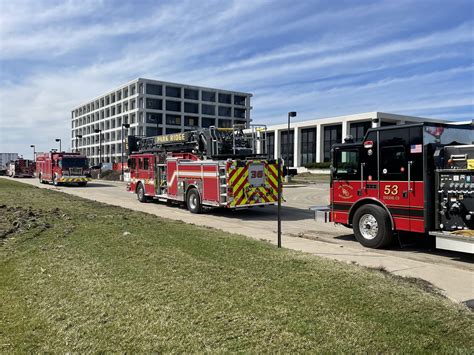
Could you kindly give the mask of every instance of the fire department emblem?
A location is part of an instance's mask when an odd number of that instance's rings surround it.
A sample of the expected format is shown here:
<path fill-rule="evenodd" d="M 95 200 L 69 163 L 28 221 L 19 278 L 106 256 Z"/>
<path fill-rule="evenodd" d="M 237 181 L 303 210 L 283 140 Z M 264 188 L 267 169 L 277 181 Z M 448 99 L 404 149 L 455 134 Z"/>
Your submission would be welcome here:
<path fill-rule="evenodd" d="M 353 187 L 349 185 L 342 185 L 338 186 L 338 188 L 339 192 L 338 197 L 344 199 L 349 199 L 353 197 Z"/>

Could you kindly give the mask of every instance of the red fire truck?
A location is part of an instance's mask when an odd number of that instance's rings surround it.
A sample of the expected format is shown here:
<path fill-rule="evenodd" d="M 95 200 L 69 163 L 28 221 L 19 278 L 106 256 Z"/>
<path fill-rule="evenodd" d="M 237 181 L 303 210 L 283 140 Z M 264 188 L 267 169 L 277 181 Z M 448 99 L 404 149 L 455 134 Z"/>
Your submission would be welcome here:
<path fill-rule="evenodd" d="M 128 136 L 128 146 L 129 156 L 128 163 L 131 181 L 128 185 L 128 190 L 137 195 L 139 201 L 144 202 L 152 198 L 160 200 L 184 202 L 191 213 L 200 213 L 204 207 L 215 207 L 238 208 L 271 205 L 278 202 L 277 162 L 259 153 L 260 148 L 264 147 L 265 135 L 265 128 L 253 126 L 250 133 L 244 133 L 242 128 L 236 127 L 227 129 L 214 127 L 175 134 L 144 138 Z"/>
<path fill-rule="evenodd" d="M 90 170 L 88 166 L 88 162 L 86 156 L 73 152 L 52 152 L 48 153 L 38 153 L 36 161 L 36 173 L 41 183 L 52 183 L 57 186 L 58 185 L 74 183 L 80 186 L 86 186 L 87 182 L 91 180 Z"/>
<path fill-rule="evenodd" d="M 35 167 L 35 162 L 30 160 L 19 158 L 19 159 L 9 162 L 8 166 L 7 175 L 11 177 L 18 178 L 18 177 L 22 178 L 27 177 L 34 177 Z"/>
<path fill-rule="evenodd" d="M 330 189 L 330 205 L 328 210 L 324 211 L 328 220 L 353 228 L 356 239 L 365 247 L 380 248 L 389 246 L 395 233 L 402 231 L 435 236 L 437 248 L 474 253 L 474 136 L 473 125 L 421 124 L 410 124 L 369 129 L 361 143 L 353 143 L 350 138 L 341 144 L 337 144 L 332 147 L 332 167 Z"/>

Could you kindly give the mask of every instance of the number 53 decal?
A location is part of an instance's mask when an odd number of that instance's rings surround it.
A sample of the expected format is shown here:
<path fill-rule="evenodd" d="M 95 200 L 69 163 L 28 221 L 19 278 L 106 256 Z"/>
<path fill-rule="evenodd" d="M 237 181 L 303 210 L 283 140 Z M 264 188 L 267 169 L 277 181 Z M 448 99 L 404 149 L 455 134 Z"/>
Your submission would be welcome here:
<path fill-rule="evenodd" d="M 384 195 L 397 195 L 398 193 L 399 188 L 398 185 L 385 185 L 384 190 Z"/>

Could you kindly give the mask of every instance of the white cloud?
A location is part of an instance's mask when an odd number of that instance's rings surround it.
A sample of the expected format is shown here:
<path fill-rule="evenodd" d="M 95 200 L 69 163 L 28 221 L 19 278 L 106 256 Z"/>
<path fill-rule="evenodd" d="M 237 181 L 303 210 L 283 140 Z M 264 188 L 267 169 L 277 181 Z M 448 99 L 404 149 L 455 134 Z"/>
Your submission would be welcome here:
<path fill-rule="evenodd" d="M 416 16 L 399 16 L 410 12 L 410 2 L 378 3 L 353 7 L 332 6 L 315 12 L 305 12 L 309 3 L 297 2 L 287 6 L 270 1 L 198 2 L 190 0 L 182 2 L 160 3 L 139 14 L 141 3 L 111 3 L 107 1 L 25 2 L 1 2 L 0 33 L 0 151 L 13 147 L 17 150 L 35 141 L 49 148 L 55 137 L 63 137 L 66 143 L 70 134 L 70 111 L 74 106 L 139 76 L 254 92 L 253 117 L 255 121 L 273 122 L 283 112 L 295 109 L 305 118 L 373 110 L 429 112 L 429 108 L 460 107 L 472 105 L 473 68 L 465 63 L 473 54 L 465 49 L 473 44 L 473 23 L 460 21 L 458 27 L 423 30 L 416 30 L 421 25 Z M 41 65 L 16 81 L 6 83 L 7 58 L 9 65 L 17 60 Z M 416 29 L 407 35 L 405 29 Z"/>

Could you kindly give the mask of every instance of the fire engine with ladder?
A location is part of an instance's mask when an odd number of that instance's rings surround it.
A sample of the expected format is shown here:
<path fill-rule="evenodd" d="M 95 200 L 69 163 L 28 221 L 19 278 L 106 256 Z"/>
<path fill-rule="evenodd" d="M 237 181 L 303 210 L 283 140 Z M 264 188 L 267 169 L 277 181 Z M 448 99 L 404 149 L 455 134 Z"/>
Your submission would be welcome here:
<path fill-rule="evenodd" d="M 231 128 L 219 128 L 213 127 L 173 134 L 142 138 L 130 135 L 127 140 L 128 164 L 131 179 L 126 188 L 132 193 L 136 193 L 139 201 L 143 202 L 152 199 L 185 203 L 191 213 L 201 213 L 204 207 L 221 207 L 234 209 L 247 207 L 272 205 L 278 202 L 278 164 L 276 160 L 270 160 L 262 153 L 265 146 L 266 126 L 253 125 L 244 133 L 243 126 L 235 126 Z"/>
<path fill-rule="evenodd" d="M 362 245 L 372 248 L 380 248 L 388 246 L 397 232 L 412 232 L 424 237 L 431 235 L 435 237 L 437 248 L 474 254 L 474 132 L 472 124 L 459 125 L 451 124 L 431 124 L 425 123 L 373 128 L 368 130 L 363 141 L 359 143 L 352 142 L 350 138 L 332 147 L 332 160 L 330 190 L 330 205 L 325 208 L 316 206 L 312 208 L 317 214 L 323 214 L 325 220 L 352 227 L 356 238 Z"/>

